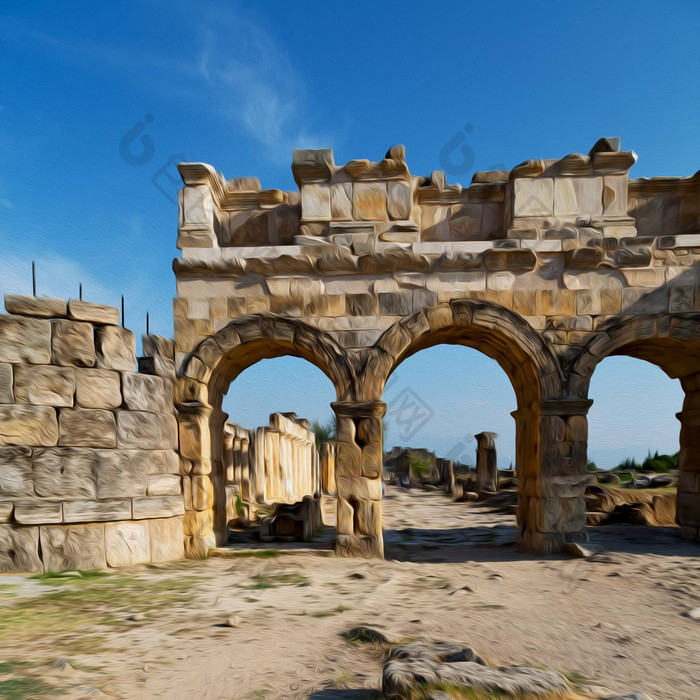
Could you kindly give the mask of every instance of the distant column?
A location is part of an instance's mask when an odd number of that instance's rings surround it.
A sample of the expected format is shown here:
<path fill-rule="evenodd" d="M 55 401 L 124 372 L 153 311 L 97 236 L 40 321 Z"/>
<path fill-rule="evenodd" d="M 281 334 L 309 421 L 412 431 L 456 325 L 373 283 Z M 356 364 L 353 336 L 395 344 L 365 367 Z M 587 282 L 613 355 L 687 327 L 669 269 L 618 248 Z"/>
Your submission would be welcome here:
<path fill-rule="evenodd" d="M 477 467 L 476 465 L 478 487 L 480 491 L 489 492 L 496 492 L 498 489 L 498 475 L 496 446 L 495 441 L 498 435 L 493 432 L 483 432 L 474 436 L 477 441 Z"/>

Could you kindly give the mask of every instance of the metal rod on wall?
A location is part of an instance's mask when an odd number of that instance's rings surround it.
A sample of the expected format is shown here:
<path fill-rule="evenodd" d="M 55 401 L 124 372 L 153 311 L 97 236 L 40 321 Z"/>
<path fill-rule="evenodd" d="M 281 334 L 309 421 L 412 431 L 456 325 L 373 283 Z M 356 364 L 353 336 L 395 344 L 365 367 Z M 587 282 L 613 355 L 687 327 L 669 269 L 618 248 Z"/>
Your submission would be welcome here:
<path fill-rule="evenodd" d="M 124 295 L 121 295 L 121 322 L 122 328 L 125 328 L 125 315 L 124 310 L 125 306 L 124 301 Z"/>
<path fill-rule="evenodd" d="M 32 293 L 35 298 L 36 296 L 36 270 L 35 261 L 32 261 Z"/>
<path fill-rule="evenodd" d="M 146 336 L 150 335 L 149 334 L 149 314 L 150 313 L 146 312 Z"/>
<path fill-rule="evenodd" d="M 82 301 L 83 299 L 83 288 L 82 283 L 79 283 L 79 300 Z"/>

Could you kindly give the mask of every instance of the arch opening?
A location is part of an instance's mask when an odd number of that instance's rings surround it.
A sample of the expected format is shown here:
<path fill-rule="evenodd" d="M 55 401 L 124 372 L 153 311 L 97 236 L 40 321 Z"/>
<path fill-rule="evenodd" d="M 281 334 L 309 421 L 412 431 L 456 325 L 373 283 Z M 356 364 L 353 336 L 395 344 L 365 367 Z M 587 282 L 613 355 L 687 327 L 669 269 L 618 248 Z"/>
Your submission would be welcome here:
<path fill-rule="evenodd" d="M 457 547 L 480 544 L 497 544 L 514 541 L 517 535 L 514 516 L 517 504 L 515 473 L 515 415 L 517 404 L 513 383 L 496 360 L 462 343 L 438 344 L 408 354 L 394 369 L 385 386 L 384 399 L 387 405 L 384 441 L 384 479 L 386 484 L 384 534 L 386 546 L 393 556 L 407 556 L 411 546 L 421 542 L 427 545 Z M 409 549 L 403 552 L 405 542 L 409 543 Z"/>

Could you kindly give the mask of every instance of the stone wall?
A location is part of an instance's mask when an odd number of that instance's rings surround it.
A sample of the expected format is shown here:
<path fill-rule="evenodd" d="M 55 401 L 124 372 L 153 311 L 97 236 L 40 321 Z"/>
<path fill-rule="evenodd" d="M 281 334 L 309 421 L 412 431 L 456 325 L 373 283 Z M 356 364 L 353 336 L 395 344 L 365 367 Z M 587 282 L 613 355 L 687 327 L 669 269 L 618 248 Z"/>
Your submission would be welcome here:
<path fill-rule="evenodd" d="M 118 309 L 81 301 L 5 295 L 6 314 L 0 316 L 0 570 L 37 572 L 70 569 L 95 569 L 177 559 L 183 557 L 183 502 L 177 446 L 177 426 L 173 406 L 173 342 L 156 336 L 144 337 L 144 358 L 138 358 L 141 372 L 137 372 L 134 333 L 120 326 Z"/>
<path fill-rule="evenodd" d="M 247 430 L 228 421 L 224 428 L 224 463 L 226 467 L 227 509 L 227 522 L 235 517 L 235 493 L 239 494 L 242 501 L 251 505 L 290 504 L 301 502 L 305 496 L 319 497 L 321 493 L 321 458 L 315 444 L 315 437 L 308 420 L 298 418 L 292 413 L 272 413 L 269 425 Z"/>

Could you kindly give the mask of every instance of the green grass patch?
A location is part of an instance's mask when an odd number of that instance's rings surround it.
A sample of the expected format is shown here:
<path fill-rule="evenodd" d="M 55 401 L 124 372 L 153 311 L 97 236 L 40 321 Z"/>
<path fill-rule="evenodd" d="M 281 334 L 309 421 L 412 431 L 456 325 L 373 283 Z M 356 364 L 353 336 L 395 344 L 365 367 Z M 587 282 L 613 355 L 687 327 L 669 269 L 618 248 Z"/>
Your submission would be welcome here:
<path fill-rule="evenodd" d="M 40 595 L 21 599 L 14 603 L 0 608 L 0 639 L 9 640 L 16 646 L 37 643 L 53 647 L 60 646 L 62 652 L 85 653 L 94 652 L 104 638 L 99 635 L 98 625 L 128 625 L 127 616 L 139 612 L 147 612 L 189 601 L 189 594 L 202 580 L 196 577 L 166 576 L 156 578 L 103 574 L 98 575 L 62 577 L 53 575 L 37 579 L 52 589 Z"/>
<path fill-rule="evenodd" d="M 63 690 L 52 685 L 47 684 L 35 678 L 27 677 L 21 677 L 4 680 L 0 680 L 0 697 L 4 700 L 21 700 L 30 698 L 37 699 L 54 697 L 59 694 L 63 694 Z"/>
<path fill-rule="evenodd" d="M 88 579 L 88 580 L 97 579 L 109 576 L 107 572 L 97 571 L 67 570 L 58 572 L 50 572 L 34 575 L 30 577 L 43 583 L 55 584 L 56 583 L 71 582 Z"/>
<path fill-rule="evenodd" d="M 253 583 L 243 587 L 249 590 L 260 590 L 292 585 L 300 585 L 308 583 L 308 578 L 296 572 L 269 574 L 261 573 L 252 577 Z"/>
<path fill-rule="evenodd" d="M 265 559 L 278 557 L 280 554 L 279 550 L 269 549 L 263 550 L 253 550 L 232 552 L 227 555 L 231 558 L 258 558 Z"/>

